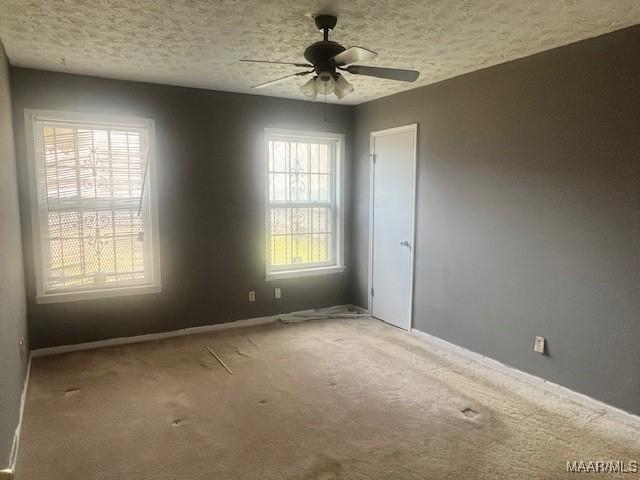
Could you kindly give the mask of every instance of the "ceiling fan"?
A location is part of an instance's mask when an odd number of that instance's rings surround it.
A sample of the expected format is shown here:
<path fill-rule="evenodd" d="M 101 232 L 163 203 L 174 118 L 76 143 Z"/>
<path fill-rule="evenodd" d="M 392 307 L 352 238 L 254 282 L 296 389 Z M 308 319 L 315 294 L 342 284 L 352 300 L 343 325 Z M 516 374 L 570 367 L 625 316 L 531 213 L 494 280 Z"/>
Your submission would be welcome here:
<path fill-rule="evenodd" d="M 318 15 L 314 17 L 317 28 L 323 32 L 323 40 L 314 43 L 305 49 L 304 56 L 308 63 L 301 63 L 244 59 L 240 61 L 247 62 L 288 65 L 308 69 L 303 71 L 290 74 L 252 87 L 258 89 L 268 87 L 298 77 L 303 77 L 314 73 L 314 76 L 299 88 L 304 95 L 315 100 L 318 94 L 325 95 L 335 94 L 337 98 L 342 99 L 355 89 L 342 73 L 347 72 L 354 75 L 363 75 L 386 79 L 409 82 L 413 82 L 419 77 L 419 71 L 411 70 L 355 65 L 355 63 L 370 60 L 377 56 L 376 52 L 357 46 L 346 48 L 336 42 L 329 40 L 329 31 L 333 30 L 337 23 L 337 17 L 332 15 Z"/>

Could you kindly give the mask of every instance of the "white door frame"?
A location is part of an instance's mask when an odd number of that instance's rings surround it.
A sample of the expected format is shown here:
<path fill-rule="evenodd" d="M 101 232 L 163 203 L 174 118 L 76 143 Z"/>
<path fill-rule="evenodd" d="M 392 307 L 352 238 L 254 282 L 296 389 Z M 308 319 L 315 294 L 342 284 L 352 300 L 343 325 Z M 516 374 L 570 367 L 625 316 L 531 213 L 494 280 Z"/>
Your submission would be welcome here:
<path fill-rule="evenodd" d="M 415 248 L 415 241 L 416 219 L 415 221 L 417 178 L 417 137 L 418 123 L 411 124 L 370 132 L 370 148 L 369 157 L 370 161 L 369 206 L 369 235 L 368 308 L 369 312 L 373 313 L 373 298 L 372 294 L 373 280 L 374 241 L 373 236 L 374 231 L 375 167 L 374 142 L 375 138 L 381 136 L 405 132 L 412 132 L 414 141 L 413 150 L 413 184 L 411 188 L 410 216 L 411 220 L 410 251 L 410 264 L 409 321 L 409 331 L 413 323 L 413 300 L 414 278 Z"/>

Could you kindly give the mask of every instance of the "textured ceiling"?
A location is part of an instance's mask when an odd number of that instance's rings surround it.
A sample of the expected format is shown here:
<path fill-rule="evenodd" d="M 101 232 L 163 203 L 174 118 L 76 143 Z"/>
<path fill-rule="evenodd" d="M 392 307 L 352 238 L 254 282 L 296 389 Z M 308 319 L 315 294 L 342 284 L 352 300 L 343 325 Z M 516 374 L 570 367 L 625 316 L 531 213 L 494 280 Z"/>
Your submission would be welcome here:
<path fill-rule="evenodd" d="M 259 91 L 252 91 L 249 86 L 297 71 L 294 67 L 238 63 L 241 57 L 301 62 L 305 46 L 321 38 L 310 17 L 311 13 L 330 12 L 339 14 L 338 25 L 331 38 L 346 46 L 359 45 L 377 51 L 380 55 L 370 65 L 417 69 L 421 71 L 421 79 L 412 84 L 355 76 L 349 78 L 357 89 L 342 102 L 355 104 L 434 82 L 639 23 L 640 19 L 640 0 L 345 0 L 341 2 L 280 0 L 0 0 L 0 35 L 12 65 L 124 79 L 296 98 L 302 98 L 297 86 L 304 80 L 298 79 Z"/>

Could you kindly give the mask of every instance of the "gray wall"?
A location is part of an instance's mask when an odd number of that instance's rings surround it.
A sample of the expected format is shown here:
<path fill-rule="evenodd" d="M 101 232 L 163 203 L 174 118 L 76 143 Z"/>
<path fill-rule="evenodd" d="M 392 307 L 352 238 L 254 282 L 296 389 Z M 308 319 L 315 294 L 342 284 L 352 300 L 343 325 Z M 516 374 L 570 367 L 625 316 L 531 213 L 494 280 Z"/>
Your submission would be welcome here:
<path fill-rule="evenodd" d="M 0 470 L 8 466 L 14 434 L 18 422 L 21 395 L 26 371 L 27 354 L 21 359 L 19 344 L 21 338 L 26 337 L 27 320 L 21 240 L 15 153 L 12 122 L 9 68 L 2 44 L 0 41 Z"/>
<path fill-rule="evenodd" d="M 274 127 L 341 132 L 351 136 L 353 109 L 341 106 L 328 106 L 328 121 L 324 122 L 324 106 L 301 101 L 129 82 L 14 68 L 12 72 L 13 99 L 20 186 L 31 342 L 34 348 L 179 329 L 192 326 L 212 324 L 291 311 L 346 303 L 350 300 L 349 273 L 266 283 L 264 269 L 264 195 L 262 131 L 264 127 Z M 53 304 L 35 304 L 34 281 L 24 134 L 24 112 L 26 108 L 60 110 L 141 116 L 155 119 L 159 184 L 159 220 L 163 291 L 158 294 Z M 279 286 L 284 290 L 282 300 L 273 300 L 273 288 Z M 248 303 L 248 290 L 256 290 L 256 303 Z"/>
<path fill-rule="evenodd" d="M 632 412 L 640 414 L 640 27 L 635 27 L 358 106 L 356 110 L 352 199 L 354 256 L 353 260 L 354 302 L 366 306 L 368 247 L 369 131 L 419 122 L 419 158 L 414 312 L 413 327 Z M 548 338 L 549 356 L 541 356 L 531 351 L 534 334 Z"/>

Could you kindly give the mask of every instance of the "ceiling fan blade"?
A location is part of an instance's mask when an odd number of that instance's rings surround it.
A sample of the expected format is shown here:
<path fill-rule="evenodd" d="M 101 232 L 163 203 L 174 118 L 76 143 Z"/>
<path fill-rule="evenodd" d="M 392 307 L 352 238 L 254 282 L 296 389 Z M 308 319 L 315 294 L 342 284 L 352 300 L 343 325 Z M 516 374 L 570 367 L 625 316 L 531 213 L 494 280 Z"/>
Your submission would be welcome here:
<path fill-rule="evenodd" d="M 371 59 L 377 56 L 377 53 L 359 46 L 353 46 L 336 55 L 332 59 L 340 66 L 352 64 L 358 62 L 363 62 Z"/>
<path fill-rule="evenodd" d="M 312 67 L 312 65 L 305 63 L 284 62 L 278 61 L 259 60 L 249 59 L 242 59 L 239 61 L 243 62 L 260 63 L 273 64 L 288 65 L 300 67 L 304 68 L 308 67 Z"/>
<path fill-rule="evenodd" d="M 352 74 L 369 76 L 393 80 L 409 82 L 413 82 L 418 79 L 420 72 L 414 70 L 410 70 L 390 68 L 376 67 L 355 65 L 351 65 L 343 69 Z"/>
<path fill-rule="evenodd" d="M 263 88 L 277 84 L 287 80 L 294 77 L 307 75 L 313 72 L 313 70 L 309 71 L 299 72 L 293 74 L 287 75 L 271 81 L 252 86 L 253 89 L 258 89 Z"/>

